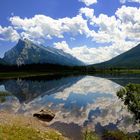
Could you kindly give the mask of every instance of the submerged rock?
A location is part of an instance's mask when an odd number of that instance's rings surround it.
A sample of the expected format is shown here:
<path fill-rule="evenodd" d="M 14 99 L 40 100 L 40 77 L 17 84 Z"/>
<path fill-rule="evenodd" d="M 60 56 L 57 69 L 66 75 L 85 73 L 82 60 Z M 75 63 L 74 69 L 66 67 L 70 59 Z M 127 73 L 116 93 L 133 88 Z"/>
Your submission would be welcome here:
<path fill-rule="evenodd" d="M 33 114 L 33 116 L 43 121 L 45 121 L 50 122 L 55 116 L 54 112 L 50 111 L 52 110 L 46 109 L 45 110 L 41 110 L 40 112 Z"/>

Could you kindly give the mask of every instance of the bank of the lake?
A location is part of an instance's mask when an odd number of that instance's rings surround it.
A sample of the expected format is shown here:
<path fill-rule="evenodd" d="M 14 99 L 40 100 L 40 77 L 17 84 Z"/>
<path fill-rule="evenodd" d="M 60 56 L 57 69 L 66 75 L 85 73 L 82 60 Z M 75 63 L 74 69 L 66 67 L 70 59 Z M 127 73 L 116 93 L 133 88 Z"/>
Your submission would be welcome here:
<path fill-rule="evenodd" d="M 140 74 L 140 69 L 88 69 L 88 67 L 86 71 L 86 69 L 82 70 L 73 70 L 75 71 L 68 70 L 64 70 L 56 72 L 55 71 L 51 72 L 47 71 L 35 71 L 37 70 L 32 71 L 28 70 L 30 71 L 14 71 L 4 72 L 0 72 L 0 79 L 7 79 L 22 78 L 39 77 L 43 77 L 47 78 L 52 77 L 62 77 L 74 75 L 89 75 L 104 74 L 106 75 L 111 74 L 115 74 L 113 75 L 118 74 L 118 75 L 122 74 L 120 75 L 133 74 Z"/>
<path fill-rule="evenodd" d="M 67 140 L 69 139 L 65 137 L 60 133 L 56 130 L 49 128 L 46 123 L 41 122 L 38 120 L 32 117 L 20 115 L 12 114 L 10 113 L 0 112 L 0 139 L 3 140 L 49 140 Z"/>

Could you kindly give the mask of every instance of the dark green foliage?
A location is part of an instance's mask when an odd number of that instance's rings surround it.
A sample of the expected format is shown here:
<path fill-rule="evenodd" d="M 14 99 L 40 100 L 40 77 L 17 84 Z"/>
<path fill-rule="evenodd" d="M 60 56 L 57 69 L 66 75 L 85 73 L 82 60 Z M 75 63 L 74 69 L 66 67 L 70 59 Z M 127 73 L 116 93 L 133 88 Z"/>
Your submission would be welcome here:
<path fill-rule="evenodd" d="M 30 64 L 26 65 L 22 65 L 20 66 L 14 65 L 0 65 L 0 79 L 17 78 L 32 77 L 51 76 L 56 76 L 54 77 L 61 76 L 76 75 L 84 75 L 88 72 L 87 71 L 86 67 L 82 66 L 65 66 L 53 64 Z"/>
<path fill-rule="evenodd" d="M 3 64 L 3 62 L 1 58 L 0 59 L 0 64 Z"/>
<path fill-rule="evenodd" d="M 0 57 L 0 65 L 6 65 L 6 62 L 2 59 Z"/>
<path fill-rule="evenodd" d="M 117 96 L 121 99 L 122 99 L 122 100 L 127 107 L 129 111 L 131 111 L 133 113 L 137 123 L 138 121 L 140 124 L 140 84 L 128 84 L 127 86 L 121 89 L 117 92 Z"/>
<path fill-rule="evenodd" d="M 105 140 L 139 140 L 140 137 L 136 134 L 126 134 L 121 131 L 117 130 L 118 131 L 106 131 L 104 134 L 102 139 Z"/>
<path fill-rule="evenodd" d="M 126 134 L 123 132 L 119 130 L 113 131 L 107 131 L 102 134 L 102 136 L 99 136 L 95 133 L 91 131 L 87 130 L 88 131 L 85 131 L 83 136 L 83 140 L 140 140 L 140 134 L 138 133 L 130 134 Z"/>

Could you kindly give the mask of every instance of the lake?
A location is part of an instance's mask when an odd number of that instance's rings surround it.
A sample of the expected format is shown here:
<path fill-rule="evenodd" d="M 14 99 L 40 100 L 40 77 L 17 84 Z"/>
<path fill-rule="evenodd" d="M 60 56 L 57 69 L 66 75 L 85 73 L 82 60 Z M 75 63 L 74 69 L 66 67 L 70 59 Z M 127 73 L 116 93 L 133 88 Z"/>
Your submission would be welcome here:
<path fill-rule="evenodd" d="M 131 133 L 140 131 L 138 124 L 134 124 L 134 120 L 133 115 L 128 111 L 126 106 L 124 106 L 122 101 L 117 98 L 116 92 L 123 86 L 129 83 L 140 83 L 140 75 L 114 75 L 116 76 L 108 75 L 97 75 L 95 76 L 77 76 L 49 78 L 36 78 L 18 79 L 0 80 L 0 91 L 7 91 L 13 95 L 4 98 L 6 98 L 5 102 L 0 103 L 0 111 L 6 111 L 12 113 L 17 113 L 25 115 L 31 115 L 41 110 L 41 109 L 48 108 L 54 111 L 56 115 L 54 119 L 50 123 L 49 121 L 49 126 L 57 129 L 65 135 L 74 140 L 78 140 L 82 139 L 82 133 L 83 129 L 90 129 L 101 135 L 104 131 L 109 130 L 119 130 Z"/>

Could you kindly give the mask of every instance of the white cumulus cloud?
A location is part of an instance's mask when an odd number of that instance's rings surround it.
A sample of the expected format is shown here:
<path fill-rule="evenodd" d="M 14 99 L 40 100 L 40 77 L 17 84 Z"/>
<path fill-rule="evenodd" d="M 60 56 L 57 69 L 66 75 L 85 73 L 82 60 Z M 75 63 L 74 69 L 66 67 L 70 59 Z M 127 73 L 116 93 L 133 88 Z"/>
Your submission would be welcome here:
<path fill-rule="evenodd" d="M 60 38 L 64 38 L 65 34 L 66 33 L 71 35 L 71 37 L 81 34 L 91 38 L 94 41 L 101 43 L 114 43 L 119 41 L 130 40 L 134 40 L 138 42 L 140 39 L 140 8 L 122 6 L 122 7 L 118 9 L 114 15 L 115 16 L 109 16 L 104 14 L 100 14 L 97 18 L 94 14 L 94 9 L 89 8 L 85 7 L 80 9 L 78 15 L 74 17 L 70 18 L 66 17 L 67 18 L 56 19 L 43 15 L 35 15 L 34 17 L 30 18 L 25 18 L 23 19 L 19 17 L 11 17 L 10 20 L 14 28 L 22 30 L 21 36 L 32 39 L 32 40 L 43 39 L 51 39 L 54 37 Z M 93 27 L 92 29 L 89 27 Z M 96 28 L 96 30 L 93 29 Z"/>
<path fill-rule="evenodd" d="M 140 41 L 140 15 L 139 17 L 140 13 L 140 8 L 130 7 L 123 6 L 117 10 L 116 13 L 117 17 L 121 20 L 121 27 L 120 25 L 121 31 L 126 35 L 124 35 L 126 39 Z"/>
<path fill-rule="evenodd" d="M 18 30 L 18 29 L 22 30 L 21 36 L 28 38 L 37 39 L 43 38 L 46 39 L 50 39 L 53 37 L 63 38 L 64 37 L 64 33 L 71 33 L 72 36 L 74 36 L 78 34 L 83 34 L 88 35 L 88 31 L 89 33 L 90 31 L 88 27 L 87 22 L 85 19 L 83 19 L 82 15 L 78 15 L 72 18 L 67 18 L 69 17 L 58 19 L 54 19 L 50 17 L 43 15 L 36 15 L 32 18 L 25 18 L 23 19 L 19 17 L 15 16 L 16 17 L 11 17 L 10 20 L 13 26 Z"/>
<path fill-rule="evenodd" d="M 63 51 L 71 54 L 72 52 L 70 48 L 69 47 L 69 46 L 66 41 L 61 41 L 63 42 L 57 42 L 53 44 L 55 48 L 63 50 Z"/>
<path fill-rule="evenodd" d="M 120 0 L 121 3 L 131 2 L 140 3 L 140 0 Z"/>
<path fill-rule="evenodd" d="M 81 8 L 79 12 L 81 13 L 79 14 L 84 14 L 85 16 L 89 18 L 93 18 L 94 14 L 94 9 L 89 8 L 85 7 L 83 8 Z"/>
<path fill-rule="evenodd" d="M 121 25 L 121 21 L 114 16 L 112 16 L 110 17 L 104 14 L 101 14 L 97 17 L 93 18 L 92 22 L 90 23 L 99 28 L 98 31 L 94 32 L 92 30 L 91 35 L 96 42 L 102 42 L 104 43 L 109 42 L 107 43 L 111 42 L 115 42 L 119 40 L 124 40 L 124 37 L 126 36 L 124 36 L 122 31 L 120 29 Z"/>
<path fill-rule="evenodd" d="M 0 40 L 7 41 L 13 41 L 11 42 L 17 41 L 20 37 L 16 30 L 14 30 L 11 26 L 5 27 L 0 26 Z"/>
<path fill-rule="evenodd" d="M 135 43 L 131 42 L 120 42 L 120 41 L 112 45 L 108 46 L 101 47 L 95 48 L 90 48 L 85 45 L 83 46 L 75 47 L 71 48 L 66 41 L 64 41 L 60 42 L 54 43 L 54 47 L 58 49 L 60 49 L 67 53 L 69 53 L 79 59 L 87 64 L 92 64 L 101 62 L 111 59 L 111 58 L 116 56 L 130 49 L 135 45 L 136 45 Z"/>
<path fill-rule="evenodd" d="M 81 2 L 85 3 L 86 6 L 89 6 L 93 4 L 97 3 L 97 0 L 78 0 Z"/>

